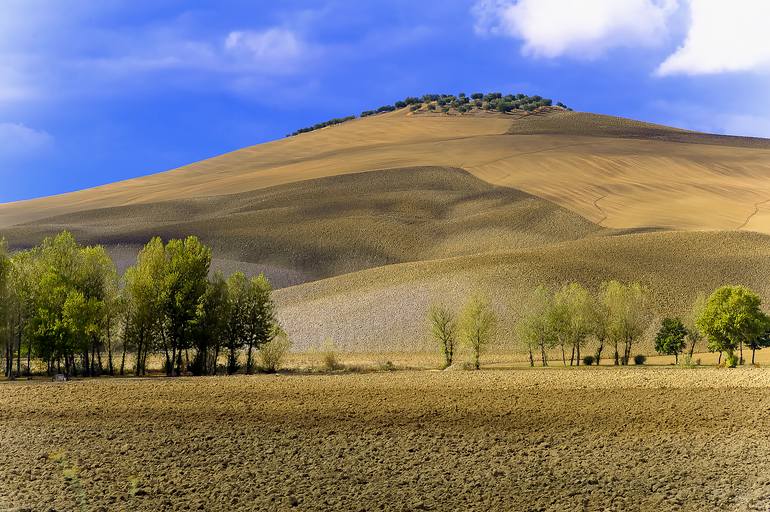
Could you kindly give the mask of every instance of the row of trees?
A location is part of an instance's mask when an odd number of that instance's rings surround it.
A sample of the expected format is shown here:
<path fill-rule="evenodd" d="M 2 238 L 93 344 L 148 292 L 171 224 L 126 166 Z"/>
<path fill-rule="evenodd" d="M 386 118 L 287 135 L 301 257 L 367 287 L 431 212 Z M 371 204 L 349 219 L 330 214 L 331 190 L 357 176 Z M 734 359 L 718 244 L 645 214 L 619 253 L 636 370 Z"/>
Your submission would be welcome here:
<path fill-rule="evenodd" d="M 757 293 L 743 286 L 724 286 L 719 288 L 706 300 L 702 298 L 697 300 L 693 310 L 694 325 L 690 326 L 685 325 L 680 318 L 664 318 L 655 340 L 656 351 L 662 354 L 674 355 L 676 361 L 686 345 L 686 339 L 689 337 L 694 340 L 690 350 L 691 357 L 695 342 L 705 337 L 708 342 L 708 351 L 719 352 L 719 363 L 724 352 L 726 365 L 733 367 L 744 362 L 743 352 L 744 346 L 751 350 L 751 363 L 755 364 L 755 355 L 757 350 L 770 346 L 770 317 L 761 308 L 761 298 Z"/>
<path fill-rule="evenodd" d="M 539 354 L 542 366 L 548 366 L 548 353 L 555 348 L 560 348 L 563 365 L 567 365 L 567 351 L 570 350 L 569 365 L 580 365 L 582 351 L 591 340 L 596 348 L 593 356 L 598 365 L 607 347 L 612 348 L 614 365 L 628 365 L 634 345 L 643 334 L 649 323 L 648 293 L 639 283 L 627 284 L 611 281 L 602 285 L 597 294 L 591 293 L 578 283 L 571 283 L 552 293 L 543 287 L 538 287 L 525 307 L 524 312 L 516 326 L 517 335 L 528 351 L 530 364 L 534 365 L 535 354 Z"/>
<path fill-rule="evenodd" d="M 459 314 L 443 304 L 435 304 L 429 309 L 428 318 L 432 337 L 439 343 L 444 362 L 444 367 L 451 367 L 455 361 L 455 356 L 460 343 L 464 344 L 470 351 L 472 356 L 472 364 L 475 369 L 480 369 L 480 357 L 483 352 L 494 340 L 497 324 L 497 317 L 488 299 L 477 293 L 472 296 Z"/>
<path fill-rule="evenodd" d="M 263 275 L 250 279 L 238 272 L 226 279 L 219 273 L 210 278 L 211 250 L 194 237 L 165 243 L 159 238 L 154 238 L 140 251 L 136 263 L 120 276 L 104 247 L 81 247 L 70 233 L 64 232 L 38 246 L 9 256 L 4 246 L 0 252 L 0 333 L 4 347 L 6 377 L 23 374 L 22 359 L 26 360 L 26 372 L 30 371 L 33 359 L 42 359 L 48 372 L 90 375 L 126 373 L 126 353 L 134 354 L 134 374 L 146 375 L 148 356 L 156 354 L 163 358 L 166 375 L 178 375 L 187 370 L 200 375 L 216 373 L 220 353 L 227 353 L 226 372 L 233 373 L 239 369 L 238 353 L 246 351 L 246 373 L 254 371 L 254 352 L 278 336 L 285 336 L 276 322 L 270 284 Z M 116 349 L 121 346 L 118 363 Z"/>
<path fill-rule="evenodd" d="M 491 93 L 475 93 L 468 95 L 461 93 L 457 95 L 449 94 L 426 94 L 420 97 L 411 96 L 388 105 L 384 105 L 378 108 L 361 112 L 361 118 L 409 107 L 411 111 L 421 110 L 449 112 L 453 110 L 460 113 L 465 113 L 473 110 L 494 111 L 505 113 L 517 110 L 532 111 L 542 107 L 553 106 L 553 100 L 536 95 L 530 96 L 522 93 L 504 95 L 498 91 Z M 340 118 L 336 118 L 297 130 L 287 136 L 292 136 L 345 122 L 357 118 L 352 115 Z M 556 106 L 566 109 L 569 108 L 563 103 L 557 101 Z"/>
<path fill-rule="evenodd" d="M 535 289 L 516 324 L 516 335 L 527 351 L 531 367 L 538 357 L 542 366 L 548 366 L 550 353 L 560 352 L 562 365 L 599 364 L 608 349 L 612 351 L 612 360 L 615 365 L 629 365 L 633 349 L 648 329 L 654 315 L 650 306 L 648 290 L 638 283 L 625 284 L 617 281 L 603 283 L 594 294 L 578 283 L 570 283 L 553 292 L 541 286 Z M 673 317 L 663 318 L 655 339 L 655 349 L 659 354 L 674 355 L 676 363 L 680 354 L 688 351 L 690 359 L 698 344 L 706 339 L 708 351 L 720 353 L 719 364 L 725 354 L 725 365 L 732 366 L 743 363 L 743 347 L 751 349 L 751 364 L 755 361 L 756 350 L 770 346 L 770 317 L 761 310 L 761 300 L 758 294 L 743 286 L 722 286 L 707 297 L 701 295 L 697 297 L 685 318 Z M 463 343 L 470 349 L 474 367 L 478 369 L 480 353 L 493 342 L 497 320 L 488 300 L 475 294 L 459 315 L 443 305 L 433 305 L 428 314 L 431 333 L 440 348 L 446 367 L 453 364 L 459 344 Z M 581 353 L 591 345 L 594 351 L 582 359 Z"/>

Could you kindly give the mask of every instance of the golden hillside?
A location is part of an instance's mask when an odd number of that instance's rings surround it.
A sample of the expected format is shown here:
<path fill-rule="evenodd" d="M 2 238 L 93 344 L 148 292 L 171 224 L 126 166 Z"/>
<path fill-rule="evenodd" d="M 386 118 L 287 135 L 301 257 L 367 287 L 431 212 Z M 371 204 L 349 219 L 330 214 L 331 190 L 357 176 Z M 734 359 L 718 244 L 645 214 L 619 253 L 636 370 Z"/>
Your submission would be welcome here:
<path fill-rule="evenodd" d="M 768 140 L 705 135 L 606 116 L 550 109 L 527 115 L 493 114 L 453 115 L 408 113 L 404 110 L 373 116 L 293 137 L 254 146 L 163 173 L 58 196 L 0 205 L 0 227 L 82 210 L 237 193 L 315 178 L 378 169 L 429 166 L 464 168 L 488 183 L 512 187 L 554 202 L 604 226 L 619 228 L 655 226 L 676 229 L 747 229 L 770 232 L 770 211 L 764 208 L 770 198 L 770 147 Z"/>
<path fill-rule="evenodd" d="M 265 272 L 276 286 L 282 322 L 300 350 L 315 347 L 326 336 L 353 350 L 421 350 L 425 348 L 425 310 L 437 299 L 458 306 L 472 290 L 481 290 L 493 297 L 503 320 L 503 340 L 511 344 L 510 328 L 526 295 L 537 285 L 558 286 L 574 279 L 594 288 L 606 279 L 639 280 L 651 288 L 659 314 L 682 314 L 697 293 L 728 282 L 745 284 L 769 293 L 765 270 L 770 264 L 770 196 L 770 140 L 702 134 L 613 117 L 546 108 L 533 113 L 453 115 L 400 111 L 368 117 L 223 155 L 167 172 L 64 195 L 0 205 L 0 230 L 14 249 L 35 244 L 43 237 L 68 228 L 83 242 L 105 244 L 124 268 L 151 236 L 178 237 L 195 234 L 214 248 L 215 267 L 224 271 Z"/>

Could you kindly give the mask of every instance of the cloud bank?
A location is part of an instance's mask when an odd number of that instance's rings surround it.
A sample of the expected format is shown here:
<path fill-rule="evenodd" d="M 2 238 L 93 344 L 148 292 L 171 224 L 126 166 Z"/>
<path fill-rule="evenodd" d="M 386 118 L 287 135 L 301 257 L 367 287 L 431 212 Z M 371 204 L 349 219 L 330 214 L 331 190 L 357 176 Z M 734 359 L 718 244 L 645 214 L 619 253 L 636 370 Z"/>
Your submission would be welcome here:
<path fill-rule="evenodd" d="M 770 35 L 768 35 L 768 20 L 770 20 L 770 3 L 766 0 L 734 0 L 727 2 L 716 0 L 690 0 L 691 23 L 685 42 L 661 64 L 657 71 L 659 75 L 688 74 L 692 75 L 742 71 L 760 71 L 770 69 Z"/>
<path fill-rule="evenodd" d="M 655 73 L 660 76 L 680 74 L 695 75 L 729 72 L 761 72 L 770 70 L 770 46 L 767 33 L 767 21 L 770 17 L 770 0 L 686 0 L 584 0 L 580 2 L 569 0 L 478 0 L 473 7 L 476 33 L 509 37 L 522 41 L 522 53 L 528 56 L 548 58 L 567 56 L 584 59 L 595 58 L 616 47 L 654 47 L 672 37 L 672 20 L 676 14 L 687 14 L 688 23 L 683 43 L 670 55 L 664 58 Z"/>
<path fill-rule="evenodd" d="M 612 48 L 622 46 L 655 46 L 666 33 L 669 16 L 678 7 L 675 0 L 657 2 L 650 0 L 585 0 L 578 2 L 567 0 L 483 0 L 475 3 L 476 32 L 508 36 L 524 41 L 522 50 L 525 55 L 552 58 L 564 55 L 593 58 Z"/>

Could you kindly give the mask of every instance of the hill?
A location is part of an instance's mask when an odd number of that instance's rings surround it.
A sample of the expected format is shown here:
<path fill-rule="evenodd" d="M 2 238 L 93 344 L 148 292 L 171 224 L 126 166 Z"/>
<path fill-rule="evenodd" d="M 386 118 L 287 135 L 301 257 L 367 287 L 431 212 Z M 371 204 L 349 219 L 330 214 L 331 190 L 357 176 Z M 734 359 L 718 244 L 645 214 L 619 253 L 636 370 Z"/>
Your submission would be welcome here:
<path fill-rule="evenodd" d="M 459 169 L 427 167 L 376 171 L 315 179 L 237 194 L 113 207 L 66 214 L 9 228 L 2 232 L 12 247 L 24 247 L 67 228 L 83 243 L 106 245 L 122 268 L 132 262 L 138 249 L 155 235 L 168 239 L 196 235 L 214 248 L 215 266 L 227 272 L 240 268 L 258 272 L 264 270 L 275 285 L 285 286 L 389 264 L 440 258 L 506 249 L 538 246 L 581 237 L 601 229 L 580 216 L 542 199 L 508 188 L 491 185 Z"/>
<path fill-rule="evenodd" d="M 662 314 L 682 313 L 698 291 L 708 291 L 725 282 L 743 283 L 767 293 L 763 270 L 770 264 L 770 202 L 770 140 L 710 135 L 625 119 L 545 106 L 501 112 L 483 109 L 436 111 L 422 105 L 346 121 L 280 140 L 247 148 L 167 172 L 62 195 L 0 205 L 0 231 L 13 248 L 27 247 L 62 229 L 70 229 L 83 242 L 105 244 L 123 267 L 132 261 L 141 245 L 155 234 L 167 238 L 196 234 L 214 248 L 216 269 L 266 273 L 276 286 L 281 318 L 300 349 L 313 347 L 328 335 L 352 350 L 424 349 L 424 313 L 431 301 L 441 300 L 458 305 L 472 289 L 481 289 L 493 297 L 504 318 L 503 337 L 510 342 L 510 326 L 529 290 L 542 283 L 553 287 L 575 279 L 593 288 L 606 279 L 640 280 L 654 291 L 656 310 Z"/>

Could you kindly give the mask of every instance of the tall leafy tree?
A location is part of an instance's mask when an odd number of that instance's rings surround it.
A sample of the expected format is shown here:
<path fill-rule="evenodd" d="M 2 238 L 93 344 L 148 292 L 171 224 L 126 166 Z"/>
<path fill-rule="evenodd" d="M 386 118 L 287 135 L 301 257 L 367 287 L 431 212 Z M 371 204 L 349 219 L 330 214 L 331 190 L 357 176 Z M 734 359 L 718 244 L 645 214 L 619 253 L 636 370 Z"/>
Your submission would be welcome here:
<path fill-rule="evenodd" d="M 127 269 L 124 277 L 127 302 L 126 306 L 128 314 L 126 333 L 130 338 L 135 351 L 135 375 L 146 375 L 146 362 L 148 354 L 156 348 L 155 341 L 163 332 L 165 328 L 164 321 L 164 307 L 166 299 L 166 263 L 165 248 L 161 239 L 157 237 L 149 241 L 140 251 L 135 265 Z M 166 356 L 167 367 L 170 367 L 170 357 Z M 124 339 L 125 344 L 129 339 Z"/>
<path fill-rule="evenodd" d="M 720 287 L 712 293 L 697 320 L 697 326 L 709 340 L 709 346 L 715 350 L 727 353 L 727 360 L 732 365 L 735 360 L 734 352 L 740 350 L 740 363 L 743 361 L 742 352 L 744 344 L 749 344 L 763 334 L 768 323 L 768 316 L 760 309 L 761 299 L 755 292 L 743 286 L 733 286 L 729 285 Z"/>
<path fill-rule="evenodd" d="M 633 344 L 643 334 L 649 319 L 649 311 L 647 305 L 647 290 L 638 283 L 625 284 L 615 281 L 611 281 L 603 285 L 602 290 L 603 299 L 607 306 L 607 334 L 614 347 L 614 360 L 615 364 L 627 365 L 631 355 Z M 619 355 L 619 347 L 621 343 L 624 345 L 622 355 Z"/>
<path fill-rule="evenodd" d="M 165 318 L 167 341 L 170 346 L 170 359 L 167 351 L 167 374 L 180 374 L 182 366 L 182 353 L 190 348 L 198 312 L 207 288 L 207 278 L 211 261 L 211 250 L 192 235 L 184 240 L 170 240 L 165 248 L 166 256 L 162 307 Z"/>
<path fill-rule="evenodd" d="M 218 361 L 230 314 L 227 283 L 221 273 L 216 273 L 209 282 L 200 307 L 198 315 L 195 339 L 195 347 L 196 351 L 192 371 L 198 375 L 216 374 Z"/>
<path fill-rule="evenodd" d="M 550 313 L 553 303 L 553 297 L 544 287 L 538 286 L 525 305 L 523 313 L 516 325 L 516 332 L 519 339 L 528 349 L 530 365 L 534 367 L 534 358 L 533 351 L 539 351 L 542 367 L 548 366 L 547 351 L 554 347 L 555 341 L 554 333 L 550 319 Z"/>
<path fill-rule="evenodd" d="M 246 372 L 249 374 L 253 372 L 254 365 L 253 352 L 272 340 L 278 334 L 275 313 L 275 305 L 272 299 L 272 286 L 262 272 L 259 276 L 251 279 L 249 285 L 247 315 L 247 336 L 246 341 L 247 355 Z"/>
<path fill-rule="evenodd" d="M 686 338 L 688 334 L 688 330 L 679 318 L 666 318 L 662 320 L 661 326 L 655 338 L 655 350 L 660 354 L 675 356 L 675 363 L 678 363 L 678 356 L 683 350 L 686 344 Z"/>
<path fill-rule="evenodd" d="M 471 351 L 475 369 L 480 369 L 480 356 L 494 340 L 497 318 L 489 300 L 479 294 L 473 294 L 464 308 L 460 323 L 461 327 L 461 335 L 466 344 Z"/>
<path fill-rule="evenodd" d="M 572 354 L 570 360 L 570 366 L 575 359 L 580 365 L 580 350 L 585 343 L 592 330 L 592 303 L 590 294 L 580 283 L 570 283 L 564 287 L 556 294 L 555 301 L 564 311 L 563 338 L 572 348 Z"/>

